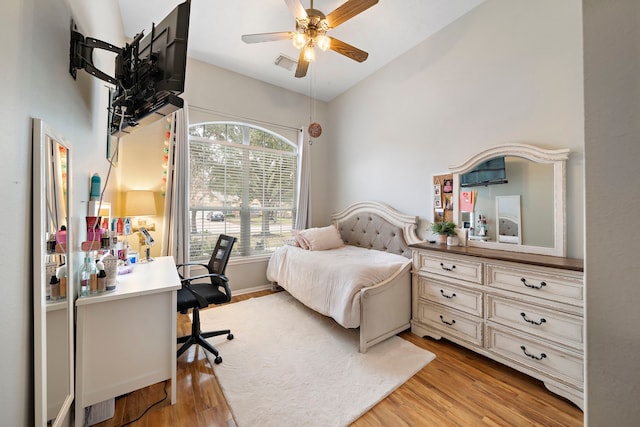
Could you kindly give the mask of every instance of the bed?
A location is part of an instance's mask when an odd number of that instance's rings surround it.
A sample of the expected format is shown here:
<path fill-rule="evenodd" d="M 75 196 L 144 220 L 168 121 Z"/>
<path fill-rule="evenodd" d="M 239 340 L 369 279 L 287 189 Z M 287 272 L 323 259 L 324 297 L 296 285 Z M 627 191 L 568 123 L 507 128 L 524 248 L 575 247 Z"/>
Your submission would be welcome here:
<path fill-rule="evenodd" d="M 373 345 L 410 327 L 411 311 L 411 251 L 407 245 L 421 241 L 416 236 L 417 220 L 415 216 L 404 215 L 386 204 L 368 201 L 354 204 L 332 216 L 332 227 L 344 244 L 338 247 L 324 250 L 311 250 L 292 245 L 285 245 L 277 249 L 270 259 L 267 269 L 267 280 L 287 291 L 295 298 L 310 308 L 332 318 L 345 328 L 358 328 L 360 337 L 359 349 L 363 354 Z"/>

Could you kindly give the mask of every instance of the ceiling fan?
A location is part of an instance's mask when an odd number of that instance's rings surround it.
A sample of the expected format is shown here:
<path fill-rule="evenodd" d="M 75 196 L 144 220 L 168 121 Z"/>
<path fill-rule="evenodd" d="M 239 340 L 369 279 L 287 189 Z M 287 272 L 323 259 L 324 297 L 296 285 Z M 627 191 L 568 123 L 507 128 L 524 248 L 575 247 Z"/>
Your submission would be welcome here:
<path fill-rule="evenodd" d="M 253 34 L 243 35 L 242 40 L 246 43 L 256 43 L 292 39 L 295 47 L 300 50 L 295 77 L 300 78 L 305 76 L 310 62 L 315 59 L 314 45 L 324 51 L 330 49 L 358 62 L 362 62 L 367 59 L 368 53 L 340 40 L 327 35 L 327 32 L 376 4 L 380 0 L 348 0 L 333 11 L 327 15 L 313 7 L 313 0 L 310 1 L 310 9 L 305 9 L 299 0 L 284 0 L 296 20 L 296 31 Z"/>

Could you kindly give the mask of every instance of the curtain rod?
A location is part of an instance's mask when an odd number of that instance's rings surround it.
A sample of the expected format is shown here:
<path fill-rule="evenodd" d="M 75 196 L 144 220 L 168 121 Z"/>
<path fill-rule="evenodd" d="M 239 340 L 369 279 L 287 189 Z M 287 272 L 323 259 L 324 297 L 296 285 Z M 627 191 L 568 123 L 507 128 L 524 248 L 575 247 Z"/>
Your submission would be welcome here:
<path fill-rule="evenodd" d="M 233 119 L 253 122 L 259 124 L 275 126 L 280 128 L 297 131 L 301 131 L 302 128 L 270 122 L 255 119 L 231 114 L 214 110 L 208 109 L 203 107 L 195 106 L 190 104 L 188 108 L 200 112 L 219 115 L 223 117 Z"/>

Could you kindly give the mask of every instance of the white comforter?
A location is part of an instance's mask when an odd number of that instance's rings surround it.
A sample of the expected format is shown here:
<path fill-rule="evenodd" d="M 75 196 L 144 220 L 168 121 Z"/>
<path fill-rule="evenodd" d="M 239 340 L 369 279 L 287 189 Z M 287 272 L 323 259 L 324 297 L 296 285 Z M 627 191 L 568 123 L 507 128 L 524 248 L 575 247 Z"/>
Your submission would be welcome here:
<path fill-rule="evenodd" d="M 302 303 L 322 314 L 332 317 L 345 328 L 355 328 L 360 326 L 360 299 L 358 294 L 361 289 L 380 283 L 392 277 L 410 264 L 411 260 L 399 255 L 347 245 L 337 249 L 318 251 L 305 250 L 292 246 L 283 246 L 272 255 L 267 268 L 267 279 L 276 282 Z"/>

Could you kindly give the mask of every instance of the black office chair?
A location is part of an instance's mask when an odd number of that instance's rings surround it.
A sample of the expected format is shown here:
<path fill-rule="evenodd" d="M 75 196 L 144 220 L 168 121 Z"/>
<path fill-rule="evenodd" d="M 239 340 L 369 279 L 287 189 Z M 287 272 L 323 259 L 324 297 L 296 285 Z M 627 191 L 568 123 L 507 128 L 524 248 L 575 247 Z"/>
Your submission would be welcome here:
<path fill-rule="evenodd" d="M 183 288 L 177 291 L 177 311 L 185 314 L 192 308 L 192 334 L 177 338 L 177 344 L 183 343 L 176 354 L 179 358 L 191 345 L 197 344 L 215 355 L 215 364 L 221 363 L 222 359 L 218 351 L 205 339 L 215 336 L 227 334 L 227 339 L 230 340 L 234 338 L 230 330 L 223 330 L 201 333 L 199 310 L 206 307 L 210 304 L 222 304 L 231 301 L 231 292 L 228 285 L 228 279 L 224 274 L 236 238 L 221 234 L 208 264 L 190 263 L 177 265 Z M 181 273 L 185 266 L 201 266 L 209 270 L 207 274 L 184 277 Z M 195 281 L 201 281 L 201 279 L 209 279 L 209 283 L 191 283 Z"/>

